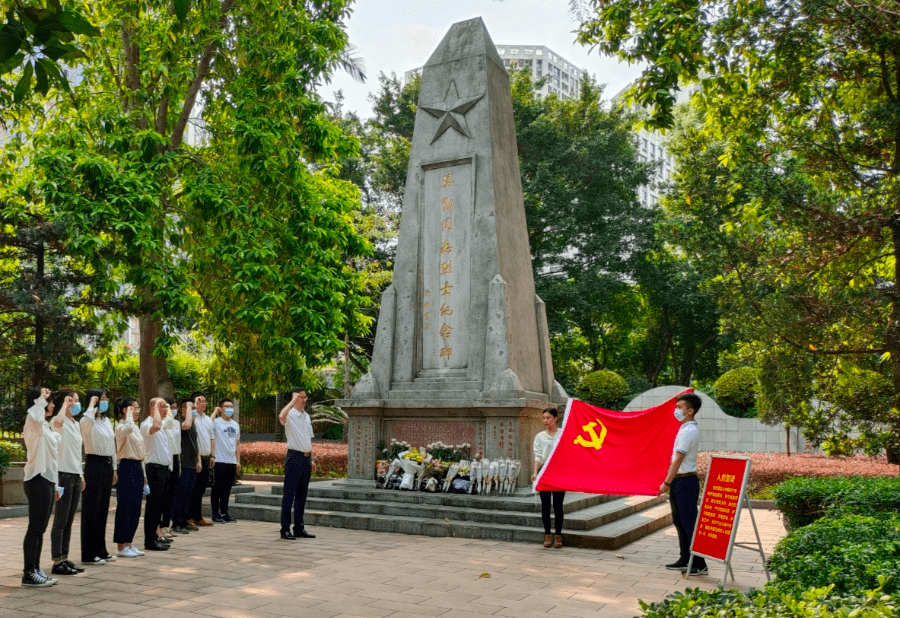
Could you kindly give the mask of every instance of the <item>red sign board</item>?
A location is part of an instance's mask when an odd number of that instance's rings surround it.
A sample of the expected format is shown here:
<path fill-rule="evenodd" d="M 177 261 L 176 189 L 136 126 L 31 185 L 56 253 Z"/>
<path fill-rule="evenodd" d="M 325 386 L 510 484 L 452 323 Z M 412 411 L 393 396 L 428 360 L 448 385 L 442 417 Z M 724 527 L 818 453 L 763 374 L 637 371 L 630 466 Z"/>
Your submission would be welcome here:
<path fill-rule="evenodd" d="M 729 559 L 738 522 L 742 500 L 750 470 L 750 460 L 746 458 L 713 457 L 710 466 L 705 485 L 703 497 L 696 525 L 691 549 L 692 553 L 724 561 Z"/>

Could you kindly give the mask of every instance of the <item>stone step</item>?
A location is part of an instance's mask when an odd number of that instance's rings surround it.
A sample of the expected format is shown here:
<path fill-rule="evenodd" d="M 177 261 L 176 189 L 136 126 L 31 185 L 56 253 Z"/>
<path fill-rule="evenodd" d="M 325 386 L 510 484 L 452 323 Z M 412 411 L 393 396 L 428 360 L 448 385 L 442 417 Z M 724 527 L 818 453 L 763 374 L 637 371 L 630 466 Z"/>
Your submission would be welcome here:
<path fill-rule="evenodd" d="M 232 500 L 237 495 L 243 494 L 254 493 L 255 491 L 255 486 L 251 485 L 234 485 L 231 489 Z M 211 488 L 207 488 L 203 496 L 208 498 L 211 494 Z M 116 496 L 116 489 L 117 488 L 113 487 L 111 495 L 114 497 Z"/>
<path fill-rule="evenodd" d="M 413 382 L 391 383 L 391 392 L 422 391 L 426 391 L 436 389 L 449 389 L 482 392 L 483 388 L 483 381 L 468 381 L 464 379 L 436 380 L 432 379 L 417 379 Z"/>
<path fill-rule="evenodd" d="M 532 510 L 522 511 L 461 507 L 451 508 L 434 504 L 406 504 L 402 503 L 364 500 L 339 500 L 308 497 L 307 509 L 322 512 L 333 512 L 393 516 L 404 516 L 435 520 L 447 519 L 480 523 L 533 527 L 541 527 L 541 513 Z M 605 503 L 575 511 L 565 519 L 565 530 L 590 530 L 660 503 L 665 498 L 647 497 L 623 497 L 612 499 Z M 281 495 L 259 493 L 236 497 L 236 503 L 281 507 Z"/>
<path fill-rule="evenodd" d="M 309 486 L 308 498 L 318 498 L 336 501 L 357 501 L 436 506 L 450 508 L 459 508 L 540 513 L 540 502 L 538 496 L 529 490 L 522 490 L 510 496 L 415 492 L 358 487 L 342 485 L 338 482 L 322 482 Z M 615 500 L 617 496 L 609 496 L 568 492 L 564 500 L 564 512 L 569 513 Z M 279 497 L 283 494 L 283 485 L 272 485 L 271 493 Z"/>
<path fill-rule="evenodd" d="M 418 388 L 414 390 L 391 390 L 389 396 L 391 400 L 471 400 L 481 399 L 482 395 L 482 390 L 471 390 L 443 388 L 436 390 L 424 390 Z M 455 383 L 451 383 L 447 386 L 451 385 L 455 387 Z"/>
<path fill-rule="evenodd" d="M 456 378 L 466 378 L 468 375 L 468 369 L 428 369 L 426 370 L 422 370 L 417 374 L 417 378 L 433 379 Z"/>
<path fill-rule="evenodd" d="M 404 515 L 390 515 L 325 511 L 306 509 L 305 514 L 305 524 L 312 527 L 319 526 L 433 536 L 443 536 L 533 543 L 542 542 L 544 535 L 540 526 L 506 525 L 457 520 L 446 517 L 442 519 L 421 518 Z M 671 523 L 670 507 L 666 504 L 661 504 L 590 530 L 565 531 L 564 538 L 567 546 L 609 550 L 617 549 Z M 280 507 L 240 502 L 231 505 L 230 514 L 236 518 L 277 523 L 280 519 Z"/>

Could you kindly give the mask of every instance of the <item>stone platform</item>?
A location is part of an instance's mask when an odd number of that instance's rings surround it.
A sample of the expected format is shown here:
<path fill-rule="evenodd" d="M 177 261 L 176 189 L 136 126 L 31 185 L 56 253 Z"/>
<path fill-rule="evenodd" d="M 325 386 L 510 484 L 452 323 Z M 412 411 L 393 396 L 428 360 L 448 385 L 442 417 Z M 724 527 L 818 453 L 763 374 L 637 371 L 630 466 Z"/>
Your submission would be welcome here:
<path fill-rule="evenodd" d="M 511 496 L 486 496 L 381 490 L 342 481 L 318 482 L 310 486 L 305 515 L 306 525 L 443 537 L 451 537 L 532 543 L 543 540 L 539 497 L 523 490 Z M 610 550 L 622 547 L 670 524 L 672 520 L 666 497 L 608 496 L 568 493 L 564 501 L 565 519 L 563 532 L 567 546 Z M 282 486 L 273 484 L 267 494 L 261 487 L 259 492 L 235 494 L 229 511 L 237 519 L 276 522 L 280 521 Z"/>

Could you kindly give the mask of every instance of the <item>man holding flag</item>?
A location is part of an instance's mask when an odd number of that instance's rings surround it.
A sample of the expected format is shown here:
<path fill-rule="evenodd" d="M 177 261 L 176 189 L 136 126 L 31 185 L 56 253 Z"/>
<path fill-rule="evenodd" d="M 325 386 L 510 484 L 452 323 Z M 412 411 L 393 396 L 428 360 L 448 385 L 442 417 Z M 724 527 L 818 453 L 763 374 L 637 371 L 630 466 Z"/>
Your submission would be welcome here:
<path fill-rule="evenodd" d="M 699 444 L 699 431 L 694 417 L 701 406 L 701 398 L 693 393 L 685 393 L 678 396 L 676 401 L 675 418 L 681 422 L 675 441 L 671 461 L 667 475 L 659 489 L 659 496 L 667 490 L 670 494 L 670 502 L 674 524 L 679 538 L 680 556 L 676 562 L 666 565 L 667 569 L 686 572 L 690 557 L 690 546 L 698 514 L 698 502 L 700 490 L 699 478 L 697 474 L 697 456 Z M 708 569 L 703 557 L 695 556 L 689 575 L 708 575 Z"/>

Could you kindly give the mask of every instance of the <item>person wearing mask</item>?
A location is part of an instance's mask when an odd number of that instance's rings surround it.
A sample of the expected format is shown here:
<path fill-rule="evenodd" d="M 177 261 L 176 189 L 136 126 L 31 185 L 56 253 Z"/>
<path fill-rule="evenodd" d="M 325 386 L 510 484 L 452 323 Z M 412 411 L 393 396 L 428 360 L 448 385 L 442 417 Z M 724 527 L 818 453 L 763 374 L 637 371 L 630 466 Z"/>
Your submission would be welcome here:
<path fill-rule="evenodd" d="M 82 504 L 80 534 L 81 538 L 81 562 L 85 565 L 102 565 L 117 559 L 107 551 L 106 534 L 112 487 L 118 480 L 116 471 L 117 466 L 115 433 L 110 418 L 110 404 L 106 389 L 89 389 L 86 394 L 88 401 L 88 408 L 80 420 L 80 425 L 85 455 L 84 473 L 85 487 L 82 496 Z"/>
<path fill-rule="evenodd" d="M 312 446 L 313 430 L 310 418 L 306 411 L 307 395 L 304 389 L 294 388 L 291 392 L 291 400 L 279 413 L 279 422 L 285 427 L 288 449 L 286 456 L 281 518 L 281 539 L 293 540 L 297 538 L 316 538 L 307 531 L 304 524 L 304 513 L 310 479 L 316 467 L 312 455 Z M 290 529 L 292 506 L 293 508 L 293 534 Z"/>
<path fill-rule="evenodd" d="M 565 491 L 540 491 L 540 496 L 542 511 L 542 521 L 545 533 L 544 547 L 562 548 L 563 544 L 562 530 L 564 517 L 563 504 Z M 545 430 L 537 434 L 534 439 L 533 445 L 534 463 L 532 479 L 533 484 L 538 473 L 543 465 L 549 458 L 558 430 L 557 426 L 558 414 L 556 408 L 546 408 L 542 414 L 542 423 Z M 551 502 L 553 507 L 555 530 L 555 539 L 551 532 Z"/>
<path fill-rule="evenodd" d="M 188 520 L 188 504 L 197 478 L 202 469 L 202 465 L 195 422 L 197 414 L 193 408 L 193 404 L 189 399 L 182 402 L 182 412 L 179 418 L 181 431 L 181 468 L 174 495 L 171 516 L 173 527 L 173 532 L 177 534 L 186 534 L 190 532 Z"/>
<path fill-rule="evenodd" d="M 171 531 L 171 514 L 176 486 L 181 472 L 180 458 L 181 452 L 181 421 L 176 419 L 178 412 L 177 402 L 171 398 L 164 398 L 169 408 L 169 414 L 163 421 L 163 429 L 167 431 L 169 445 L 172 456 L 172 468 L 167 479 L 162 505 L 162 511 L 159 536 L 166 540 L 171 540 L 174 536 Z"/>
<path fill-rule="evenodd" d="M 195 412 L 194 425 L 196 429 L 201 460 L 202 468 L 195 482 L 188 508 L 188 517 L 189 529 L 195 531 L 204 526 L 210 526 L 214 523 L 204 519 L 202 515 L 202 501 L 210 479 L 211 469 L 214 463 L 215 441 L 213 422 L 210 416 L 206 415 L 207 401 L 205 396 L 202 392 L 196 391 L 189 396 Z"/>
<path fill-rule="evenodd" d="M 52 404 L 48 405 L 50 390 L 38 387 L 31 390 L 26 399 L 27 413 L 23 433 L 27 459 L 24 471 L 24 491 L 28 499 L 29 511 L 28 527 L 23 542 L 24 565 L 22 587 L 46 587 L 54 585 L 58 580 L 49 576 L 41 570 L 39 562 L 43 544 L 43 536 L 48 525 L 54 502 L 59 498 L 58 481 L 58 446 L 60 435 L 51 430 L 46 418 L 53 410 Z"/>
<path fill-rule="evenodd" d="M 140 430 L 135 421 L 140 411 L 137 400 L 131 397 L 124 397 L 116 400 L 115 413 L 117 421 L 115 428 L 118 467 L 117 498 L 114 532 L 114 541 L 118 547 L 117 556 L 125 558 L 135 558 L 145 554 L 132 545 L 139 521 L 143 496 L 149 492 L 144 471 L 144 461 L 146 454 L 144 439 Z"/>
<path fill-rule="evenodd" d="M 68 557 L 72 526 L 85 483 L 82 467 L 82 437 L 79 424 L 74 418 L 81 413 L 81 403 L 77 393 L 70 389 L 62 389 L 55 394 L 53 402 L 57 412 L 51 421 L 51 429 L 60 436 L 58 451 L 58 486 L 60 490 L 60 498 L 56 501 L 54 521 L 51 531 L 51 543 L 53 566 L 52 573 L 56 575 L 72 575 L 85 571 L 70 561 Z"/>
<path fill-rule="evenodd" d="M 149 401 L 149 414 L 139 427 L 146 449 L 145 466 L 146 483 L 150 492 L 146 495 L 144 521 L 144 550 L 149 551 L 166 551 L 170 546 L 157 536 L 162 517 L 162 506 L 166 484 L 172 465 L 172 458 L 168 440 L 168 432 L 162 428 L 163 417 L 168 415 L 168 405 L 163 398 L 156 397 Z"/>
<path fill-rule="evenodd" d="M 236 474 L 240 469 L 240 428 L 237 422 L 232 419 L 234 412 L 234 405 L 231 399 L 223 399 L 212 415 L 214 430 L 215 451 L 213 460 L 214 464 L 214 482 L 211 499 L 213 518 L 213 522 L 220 523 L 231 523 L 237 521 L 228 514 L 230 493 Z"/>

